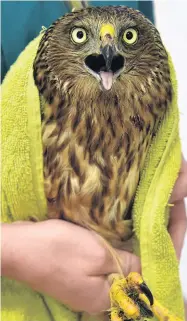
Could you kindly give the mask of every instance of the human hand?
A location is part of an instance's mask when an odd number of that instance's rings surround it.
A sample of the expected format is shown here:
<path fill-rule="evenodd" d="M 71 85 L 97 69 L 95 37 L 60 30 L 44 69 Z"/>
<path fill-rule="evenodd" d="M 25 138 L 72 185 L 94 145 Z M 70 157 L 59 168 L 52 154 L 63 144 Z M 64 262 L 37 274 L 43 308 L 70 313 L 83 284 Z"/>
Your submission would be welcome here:
<path fill-rule="evenodd" d="M 35 290 L 46 293 L 74 309 L 78 311 L 86 311 L 90 313 L 97 313 L 109 308 L 109 286 L 107 275 L 113 273 L 118 272 L 117 268 L 111 256 L 95 234 L 83 228 L 67 222 L 56 220 L 51 220 L 39 223 L 21 222 L 10 224 L 3 224 L 2 255 L 2 274 L 10 278 L 25 282 Z M 169 226 L 169 230 L 176 250 L 177 256 L 180 257 L 186 226 L 186 220 L 183 199 L 186 194 L 187 188 L 185 184 L 187 184 L 187 163 L 183 160 L 181 170 L 172 195 L 171 200 L 175 205 L 171 210 L 171 217 Z M 132 271 L 140 272 L 140 262 L 137 257 L 129 253 L 117 250 L 117 252 L 121 257 L 124 275 L 128 275 Z"/>
<path fill-rule="evenodd" d="M 182 162 L 181 167 L 178 178 L 174 187 L 172 195 L 169 203 L 173 203 L 174 205 L 171 209 L 169 227 L 168 225 L 168 230 L 171 236 L 176 252 L 177 258 L 180 260 L 181 253 L 184 241 L 184 239 L 187 227 L 187 220 L 185 207 L 184 198 L 187 197 L 187 163 L 184 158 L 183 156 L 182 158 Z"/>
<path fill-rule="evenodd" d="M 64 221 L 56 220 L 47 220 L 49 221 L 34 223 L 28 222 L 21 222 L 9 224 L 3 224 L 2 235 L 2 275 L 27 283 L 33 289 L 47 294 L 67 305 L 76 311 L 85 311 L 89 313 L 97 313 L 110 308 L 109 295 L 109 290 L 110 286 L 106 275 L 118 272 L 117 267 L 111 255 L 105 247 L 98 236 L 94 233 L 76 225 Z M 140 272 L 140 263 L 138 257 L 126 252 L 117 250 L 122 262 L 123 271 L 126 276 L 132 271 Z"/>

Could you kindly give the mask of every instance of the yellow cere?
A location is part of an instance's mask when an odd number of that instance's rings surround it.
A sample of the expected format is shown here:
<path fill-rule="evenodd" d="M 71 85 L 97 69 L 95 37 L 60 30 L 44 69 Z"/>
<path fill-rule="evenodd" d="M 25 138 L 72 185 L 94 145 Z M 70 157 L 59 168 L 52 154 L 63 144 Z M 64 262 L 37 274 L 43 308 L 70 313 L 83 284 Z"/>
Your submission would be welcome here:
<path fill-rule="evenodd" d="M 132 28 L 128 28 L 130 29 L 126 29 L 123 35 L 123 40 L 125 43 L 130 45 L 135 43 L 136 42 L 138 38 L 138 34 L 136 30 Z"/>
<path fill-rule="evenodd" d="M 87 35 L 86 31 L 82 28 L 76 27 L 78 28 L 74 28 L 71 33 L 71 37 L 73 42 L 77 44 L 81 44 L 85 43 L 87 39 Z"/>
<path fill-rule="evenodd" d="M 106 35 L 110 35 L 113 39 L 115 35 L 115 30 L 113 25 L 111 24 L 103 24 L 100 30 L 100 36 L 102 40 Z"/>

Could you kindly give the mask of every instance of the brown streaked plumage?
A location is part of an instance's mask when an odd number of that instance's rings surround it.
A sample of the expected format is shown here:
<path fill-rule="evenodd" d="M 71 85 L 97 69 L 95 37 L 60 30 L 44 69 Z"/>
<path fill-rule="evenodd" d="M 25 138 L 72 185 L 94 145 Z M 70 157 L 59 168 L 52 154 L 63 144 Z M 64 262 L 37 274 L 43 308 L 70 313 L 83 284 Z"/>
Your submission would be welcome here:
<path fill-rule="evenodd" d="M 147 152 L 159 126 L 166 114 L 172 98 L 172 90 L 167 55 L 158 32 L 152 24 L 139 12 L 123 6 L 116 7 L 88 8 L 71 13 L 57 20 L 44 34 L 40 43 L 34 63 L 34 78 L 40 94 L 42 117 L 42 130 L 45 192 L 48 203 L 48 217 L 61 219 L 70 221 L 96 231 L 115 247 L 129 249 L 132 232 L 131 211 L 133 201 Z M 123 318 L 118 310 L 118 320 L 129 319 L 128 311 L 122 311 Z M 145 302 L 139 302 L 135 313 L 144 316 L 139 308 L 141 304 L 145 309 Z"/>
<path fill-rule="evenodd" d="M 49 217 L 62 218 L 93 229 L 103 236 L 113 244 L 119 246 L 130 237 L 132 230 L 131 221 L 128 214 L 129 207 L 134 197 L 147 151 L 153 137 L 166 112 L 172 97 L 172 91 L 167 56 L 158 32 L 152 24 L 139 12 L 126 7 L 118 6 L 114 7 L 90 8 L 71 13 L 57 20 L 45 33 L 41 41 L 34 64 L 34 78 L 43 102 L 43 111 L 42 135 L 43 143 L 45 191 L 49 207 Z M 101 84 L 100 80 L 85 63 L 87 57 L 91 55 L 101 55 L 102 40 L 100 38 L 100 31 L 103 24 L 111 24 L 114 28 L 116 36 L 107 38 L 115 46 L 116 54 L 124 58 L 124 63 L 110 90 L 105 90 Z M 135 28 L 138 33 L 138 41 L 132 45 L 123 44 L 121 33 L 129 27 Z M 75 44 L 71 39 L 71 31 L 74 27 L 85 28 L 88 40 L 83 44 Z"/>

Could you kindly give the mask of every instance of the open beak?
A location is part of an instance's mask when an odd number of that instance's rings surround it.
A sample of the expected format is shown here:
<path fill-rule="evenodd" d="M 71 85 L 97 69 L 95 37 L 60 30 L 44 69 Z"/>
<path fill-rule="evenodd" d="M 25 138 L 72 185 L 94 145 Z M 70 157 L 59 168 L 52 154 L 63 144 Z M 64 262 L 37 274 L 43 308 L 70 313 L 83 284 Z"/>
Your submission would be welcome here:
<path fill-rule="evenodd" d="M 117 74 L 118 71 L 123 68 L 124 64 L 124 57 L 118 54 L 115 45 L 114 41 L 115 35 L 115 30 L 113 25 L 109 24 L 103 24 L 100 31 L 100 38 L 101 42 L 100 49 L 101 54 L 99 55 L 89 55 L 85 60 L 86 65 L 95 73 L 97 73 L 100 77 L 101 82 L 102 86 L 105 90 L 110 90 L 112 86 L 114 79 L 114 74 Z"/>

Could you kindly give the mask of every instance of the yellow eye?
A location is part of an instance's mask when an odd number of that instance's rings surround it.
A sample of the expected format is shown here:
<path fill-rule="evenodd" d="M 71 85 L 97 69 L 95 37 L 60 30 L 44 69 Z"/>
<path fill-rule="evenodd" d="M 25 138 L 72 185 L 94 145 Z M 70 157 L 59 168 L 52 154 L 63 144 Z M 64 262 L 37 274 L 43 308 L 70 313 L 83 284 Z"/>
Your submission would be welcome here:
<path fill-rule="evenodd" d="M 130 28 L 126 30 L 123 35 L 123 41 L 126 43 L 130 45 L 135 43 L 136 42 L 138 38 L 138 34 L 136 30 L 132 28 Z"/>
<path fill-rule="evenodd" d="M 86 31 L 82 28 L 74 28 L 71 33 L 71 37 L 73 42 L 77 44 L 83 44 L 85 41 L 86 43 L 87 37 Z"/>

